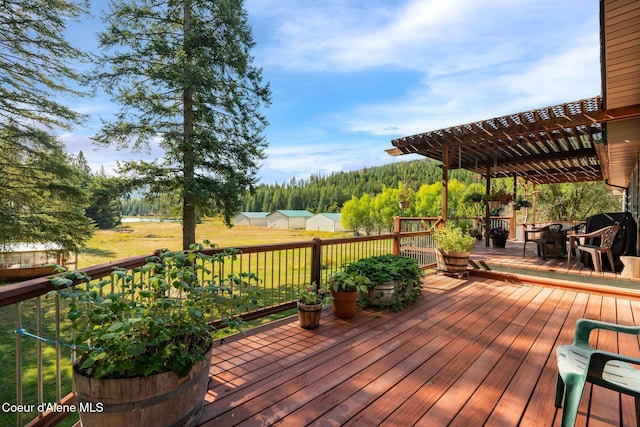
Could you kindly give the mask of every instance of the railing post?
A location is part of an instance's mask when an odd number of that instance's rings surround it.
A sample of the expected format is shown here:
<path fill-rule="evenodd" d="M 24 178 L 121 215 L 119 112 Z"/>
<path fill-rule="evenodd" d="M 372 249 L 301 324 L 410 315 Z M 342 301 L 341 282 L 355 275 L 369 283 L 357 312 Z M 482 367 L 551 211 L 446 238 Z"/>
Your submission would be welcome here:
<path fill-rule="evenodd" d="M 311 282 L 315 284 L 317 290 L 321 285 L 321 272 L 322 250 L 322 240 L 319 238 L 313 238 L 314 246 L 312 247 L 311 268 Z"/>
<path fill-rule="evenodd" d="M 400 243 L 401 223 L 401 219 L 399 216 L 395 216 L 394 219 L 394 230 L 393 249 L 393 254 L 396 255 L 400 255 Z"/>

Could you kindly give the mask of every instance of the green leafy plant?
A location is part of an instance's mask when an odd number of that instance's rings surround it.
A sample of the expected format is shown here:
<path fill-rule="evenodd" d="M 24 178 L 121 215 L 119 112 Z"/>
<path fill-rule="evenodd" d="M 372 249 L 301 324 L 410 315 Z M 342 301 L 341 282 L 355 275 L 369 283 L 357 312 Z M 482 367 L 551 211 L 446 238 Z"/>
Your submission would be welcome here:
<path fill-rule="evenodd" d="M 337 292 L 351 292 L 366 293 L 371 282 L 367 277 L 355 272 L 337 271 L 327 279 L 327 284 L 330 290 Z"/>
<path fill-rule="evenodd" d="M 435 242 L 438 249 L 445 251 L 455 251 L 468 252 L 472 251 L 475 246 L 476 238 L 464 232 L 459 228 L 450 222 L 448 222 L 441 228 L 434 231 L 433 236 Z"/>
<path fill-rule="evenodd" d="M 463 197 L 463 201 L 466 203 L 479 203 L 484 201 L 484 196 L 482 193 L 473 191 L 475 192 L 472 192 L 468 193 Z"/>
<path fill-rule="evenodd" d="M 346 265 L 343 270 L 345 273 L 363 276 L 371 281 L 366 285 L 370 292 L 378 285 L 394 281 L 395 285 L 391 306 L 397 311 L 399 311 L 416 300 L 421 295 L 423 272 L 420 268 L 417 261 L 413 258 L 397 255 L 388 254 L 384 255 L 368 257 Z M 366 306 L 370 304 L 369 298 L 363 298 L 362 305 Z"/>
<path fill-rule="evenodd" d="M 530 202 L 523 197 L 522 196 L 518 196 L 515 202 L 516 205 L 521 208 L 528 208 L 532 206 L 531 202 Z"/>
<path fill-rule="evenodd" d="M 99 378 L 124 378 L 149 375 L 173 370 L 178 376 L 185 376 L 196 362 L 203 360 L 203 355 L 212 344 L 216 329 L 211 325 L 212 320 L 221 319 L 230 327 L 241 328 L 242 320 L 232 316 L 237 307 L 255 304 L 257 277 L 251 274 L 222 276 L 224 260 L 236 258 L 237 250 L 229 250 L 211 255 L 203 253 L 203 245 L 192 245 L 192 251 L 160 251 L 142 266 L 131 271 L 115 269 L 110 278 L 96 282 L 80 272 L 71 272 L 52 278 L 52 284 L 60 289 L 60 296 L 69 302 L 68 318 L 72 321 L 75 337 L 74 343 L 80 354 L 78 369 L 84 375 Z"/>
<path fill-rule="evenodd" d="M 404 187 L 400 187 L 398 190 L 397 197 L 398 202 L 411 202 L 415 197 L 415 193 L 412 189 Z"/>
<path fill-rule="evenodd" d="M 330 303 L 331 299 L 326 289 L 316 287 L 315 284 L 301 284 L 296 295 L 298 300 L 303 304 L 308 305 L 322 304 L 324 305 Z"/>
<path fill-rule="evenodd" d="M 482 232 L 479 228 L 475 227 L 472 227 L 468 232 L 471 236 L 475 237 L 476 239 L 477 240 L 482 238 Z"/>

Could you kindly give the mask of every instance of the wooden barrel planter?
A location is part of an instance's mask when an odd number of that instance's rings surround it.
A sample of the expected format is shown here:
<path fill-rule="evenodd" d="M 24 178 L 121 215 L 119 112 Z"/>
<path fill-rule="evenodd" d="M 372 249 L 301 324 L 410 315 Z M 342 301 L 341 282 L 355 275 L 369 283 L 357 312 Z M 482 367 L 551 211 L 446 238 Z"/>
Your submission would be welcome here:
<path fill-rule="evenodd" d="M 470 255 L 470 252 L 462 251 L 446 251 L 438 249 L 437 248 L 436 253 L 437 268 L 441 271 L 459 274 L 467 272 L 467 266 Z"/>
<path fill-rule="evenodd" d="M 387 306 L 393 303 L 396 282 L 392 281 L 380 284 L 379 284 L 369 291 L 369 298 L 372 305 L 381 306 Z"/>
<path fill-rule="evenodd" d="M 301 328 L 308 329 L 314 329 L 319 327 L 321 314 L 322 310 L 322 304 L 302 304 L 299 300 L 297 304 L 298 308 L 298 312 L 299 324 Z"/>
<path fill-rule="evenodd" d="M 205 360 L 196 363 L 187 376 L 181 378 L 172 372 L 159 373 L 145 377 L 106 379 L 97 379 L 81 375 L 74 365 L 73 384 L 79 405 L 82 426 L 120 427 L 125 425 L 146 426 L 195 426 L 201 412 L 208 384 L 208 377 L 211 361 L 212 345 L 205 355 Z"/>

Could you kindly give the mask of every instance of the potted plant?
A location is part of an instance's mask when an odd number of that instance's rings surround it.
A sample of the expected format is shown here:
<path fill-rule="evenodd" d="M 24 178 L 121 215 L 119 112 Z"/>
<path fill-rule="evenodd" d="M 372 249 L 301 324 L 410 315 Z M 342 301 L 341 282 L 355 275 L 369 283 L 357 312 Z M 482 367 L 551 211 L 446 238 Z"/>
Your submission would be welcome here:
<path fill-rule="evenodd" d="M 471 191 L 473 192 L 468 193 L 463 197 L 463 201 L 466 203 L 480 203 L 484 201 L 484 196 L 482 193 L 475 191 Z"/>
<path fill-rule="evenodd" d="M 492 240 L 494 247 L 499 248 L 505 248 L 507 239 L 509 235 L 509 231 L 502 227 L 498 226 L 490 229 L 489 234 Z"/>
<path fill-rule="evenodd" d="M 523 197 L 519 195 L 513 205 L 513 209 L 515 210 L 519 210 L 522 208 L 528 208 L 532 206 L 531 202 L 530 202 Z"/>
<path fill-rule="evenodd" d="M 368 278 L 360 274 L 353 272 L 338 271 L 328 278 L 327 284 L 332 296 L 332 309 L 336 317 L 343 319 L 349 319 L 354 316 L 357 308 L 358 294 L 361 293 L 363 294 L 368 292 L 368 286 L 371 282 Z"/>
<path fill-rule="evenodd" d="M 389 306 L 399 311 L 417 299 L 421 294 L 423 273 L 415 259 L 404 256 L 388 254 L 364 258 L 344 266 L 343 272 L 352 273 L 364 276 L 369 279 L 368 290 L 368 298 L 363 298 L 362 305 Z"/>
<path fill-rule="evenodd" d="M 68 302 L 68 317 L 72 324 L 75 348 L 79 355 L 73 367 L 73 386 L 79 401 L 102 405 L 103 412 L 84 412 L 80 414 L 82 425 L 118 425 L 124 418 L 136 425 L 194 425 L 201 411 L 207 387 L 213 340 L 216 331 L 210 320 L 229 318 L 228 325 L 239 327 L 241 320 L 231 318 L 229 313 L 251 297 L 251 280 L 257 280 L 254 275 L 220 277 L 216 273 L 225 259 L 235 257 L 236 251 L 230 250 L 212 255 L 203 254 L 203 245 L 194 245 L 191 251 L 159 251 L 142 266 L 129 271 L 115 268 L 110 279 L 95 282 L 84 273 L 70 272 L 51 279 L 61 297 Z M 242 298 L 231 294 L 231 288 L 243 287 Z"/>
<path fill-rule="evenodd" d="M 330 298 L 326 292 L 313 284 L 302 284 L 299 289 L 297 295 L 298 300 L 297 301 L 299 324 L 303 329 L 314 329 L 318 327 L 320 323 L 321 312 L 323 305 L 328 304 L 330 300 Z"/>
<path fill-rule="evenodd" d="M 490 209 L 496 209 L 500 207 L 500 205 L 508 204 L 512 200 L 512 196 L 504 190 L 497 190 L 486 196 L 485 195 L 484 199 L 489 206 Z"/>
<path fill-rule="evenodd" d="M 471 252 L 475 246 L 476 240 L 473 236 L 464 232 L 449 221 L 442 228 L 435 230 L 433 236 L 436 246 L 436 253 L 437 269 L 440 271 L 458 274 L 466 273 L 468 261 Z"/>
<path fill-rule="evenodd" d="M 405 188 L 401 182 L 399 185 L 397 197 L 400 209 L 409 209 L 411 202 L 415 196 L 413 190 L 409 188 Z"/>
<path fill-rule="evenodd" d="M 474 237 L 475 237 L 477 241 L 482 240 L 482 232 L 478 227 L 474 227 L 469 230 L 469 234 Z"/>

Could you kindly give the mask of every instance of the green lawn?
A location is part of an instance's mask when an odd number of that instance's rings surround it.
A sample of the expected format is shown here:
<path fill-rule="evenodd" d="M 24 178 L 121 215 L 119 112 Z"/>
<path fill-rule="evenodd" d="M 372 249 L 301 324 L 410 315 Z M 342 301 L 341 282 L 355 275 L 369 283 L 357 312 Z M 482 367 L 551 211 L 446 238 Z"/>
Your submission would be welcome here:
<path fill-rule="evenodd" d="M 86 247 L 78 256 L 78 268 L 86 267 L 135 256 L 151 254 L 156 250 L 165 248 L 175 250 L 181 249 L 182 243 L 182 224 L 173 222 L 139 222 L 122 225 L 116 230 L 96 230 L 93 238 L 88 241 Z M 199 243 L 207 239 L 221 247 L 233 247 L 297 241 L 309 241 L 316 237 L 323 238 L 334 238 L 352 236 L 352 233 L 337 233 L 317 231 L 293 230 L 258 227 L 240 226 L 228 228 L 218 219 L 208 219 L 196 227 L 196 239 Z"/>

